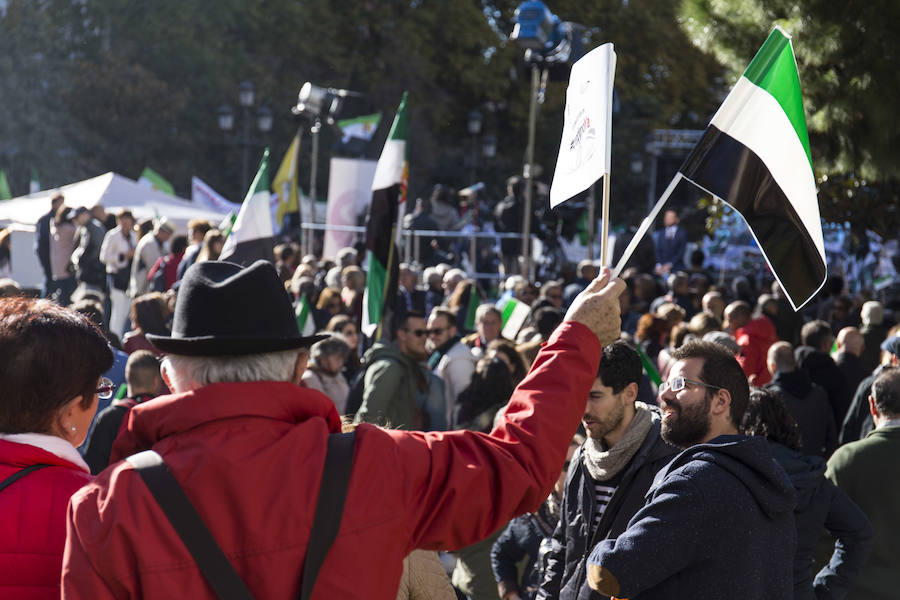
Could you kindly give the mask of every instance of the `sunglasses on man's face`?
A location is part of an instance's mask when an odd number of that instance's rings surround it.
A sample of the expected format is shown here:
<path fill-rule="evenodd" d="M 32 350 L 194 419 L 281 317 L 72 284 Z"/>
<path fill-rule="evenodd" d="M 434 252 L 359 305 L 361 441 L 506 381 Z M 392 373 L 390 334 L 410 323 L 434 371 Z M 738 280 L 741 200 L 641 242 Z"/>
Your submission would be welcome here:
<path fill-rule="evenodd" d="M 430 336 L 438 335 L 442 335 L 446 330 L 446 328 L 433 328 L 427 330 L 427 334 Z"/>
<path fill-rule="evenodd" d="M 426 329 L 414 329 L 404 328 L 404 332 L 405 331 L 414 335 L 417 337 L 422 337 L 426 335 L 427 331 Z"/>

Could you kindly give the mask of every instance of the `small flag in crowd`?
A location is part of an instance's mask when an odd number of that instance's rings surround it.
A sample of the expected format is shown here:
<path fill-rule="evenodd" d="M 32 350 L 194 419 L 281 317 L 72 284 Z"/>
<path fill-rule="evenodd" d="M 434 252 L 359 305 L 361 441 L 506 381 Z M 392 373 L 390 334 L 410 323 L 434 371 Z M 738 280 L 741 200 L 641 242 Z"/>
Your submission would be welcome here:
<path fill-rule="evenodd" d="M 11 192 L 9 186 L 6 174 L 4 170 L 0 170 L 0 200 L 8 200 L 12 198 Z"/>
<path fill-rule="evenodd" d="M 476 328 L 476 313 L 481 301 L 477 288 L 477 284 L 473 280 L 470 286 L 465 324 L 465 329 L 468 331 L 474 331 Z"/>
<path fill-rule="evenodd" d="M 680 169 L 685 178 L 728 203 L 742 215 L 770 267 L 795 310 L 803 306 L 824 284 L 826 273 L 825 250 L 798 73 L 790 37 L 776 26 L 714 116 L 704 134 Z"/>
<path fill-rule="evenodd" d="M 366 253 L 368 268 L 363 303 L 362 331 L 368 336 L 381 337 L 383 323 L 391 304 L 388 300 L 396 296 L 398 265 L 398 260 L 395 242 L 395 223 L 405 202 L 408 179 L 408 123 L 406 106 L 407 96 L 405 91 L 377 165 L 372 187 L 372 199 L 366 219 Z"/>
<path fill-rule="evenodd" d="M 145 167 L 140 176 L 137 183 L 152 188 L 172 196 L 175 195 L 174 187 L 166 179 L 149 167 Z"/>
<path fill-rule="evenodd" d="M 314 334 L 316 330 L 314 322 L 311 313 L 311 307 L 306 294 L 303 294 L 300 299 L 296 307 L 295 312 L 298 328 L 302 336 L 310 336 Z"/>
<path fill-rule="evenodd" d="M 633 347 L 637 352 L 641 360 L 644 372 L 645 372 L 650 380 L 658 387 L 662 382 L 661 376 L 653 362 L 647 355 L 640 344 L 635 344 Z"/>
<path fill-rule="evenodd" d="M 235 220 L 231 233 L 227 238 L 219 259 L 247 266 L 260 259 L 274 261 L 274 233 L 269 205 L 270 197 L 269 186 L 269 151 L 266 147 L 258 170 L 248 193 Z"/>
<path fill-rule="evenodd" d="M 616 56 L 612 43 L 606 43 L 586 54 L 572 66 L 566 98 L 563 132 L 550 193 L 550 204 L 552 208 L 586 190 L 600 178 L 610 172 L 613 90 Z"/>
<path fill-rule="evenodd" d="M 530 314 L 530 306 L 511 297 L 506 301 L 501 312 L 502 322 L 502 330 L 501 335 L 505 338 L 511 340 L 515 340 L 518 333 Z"/>
<path fill-rule="evenodd" d="M 342 142 L 345 143 L 349 142 L 351 138 L 358 138 L 367 141 L 371 139 L 375 132 L 380 122 L 382 114 L 376 113 L 338 121 L 337 124 L 342 133 Z"/>
<path fill-rule="evenodd" d="M 30 170 L 29 194 L 38 193 L 41 189 L 41 187 L 36 169 L 32 167 Z"/>
<path fill-rule="evenodd" d="M 278 197 L 278 206 L 275 217 L 275 221 L 280 227 L 286 214 L 299 212 L 299 202 L 297 160 L 300 143 L 300 134 L 296 133 L 286 153 L 274 178 L 272 190 Z"/>
<path fill-rule="evenodd" d="M 193 175 L 191 182 L 192 186 L 191 191 L 191 200 L 196 204 L 213 211 L 220 212 L 232 211 L 235 215 L 240 209 L 240 204 L 229 201 L 223 196 L 218 193 L 204 181 Z"/>

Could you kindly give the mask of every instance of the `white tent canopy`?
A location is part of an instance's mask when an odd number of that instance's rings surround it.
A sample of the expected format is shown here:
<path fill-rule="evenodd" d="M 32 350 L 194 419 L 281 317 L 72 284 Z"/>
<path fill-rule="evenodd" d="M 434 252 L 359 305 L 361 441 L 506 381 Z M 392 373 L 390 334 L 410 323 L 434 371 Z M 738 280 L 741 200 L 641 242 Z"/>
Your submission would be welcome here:
<path fill-rule="evenodd" d="M 165 217 L 181 232 L 186 232 L 188 221 L 195 218 L 206 219 L 217 224 L 226 216 L 227 212 L 219 212 L 207 206 L 199 206 L 187 200 L 174 197 L 110 171 L 102 175 L 71 184 L 0 202 L 0 227 L 14 223 L 33 226 L 50 208 L 50 198 L 58 192 L 64 194 L 66 206 L 90 208 L 101 203 L 109 213 L 121 208 L 129 208 L 138 220 L 155 217 Z"/>

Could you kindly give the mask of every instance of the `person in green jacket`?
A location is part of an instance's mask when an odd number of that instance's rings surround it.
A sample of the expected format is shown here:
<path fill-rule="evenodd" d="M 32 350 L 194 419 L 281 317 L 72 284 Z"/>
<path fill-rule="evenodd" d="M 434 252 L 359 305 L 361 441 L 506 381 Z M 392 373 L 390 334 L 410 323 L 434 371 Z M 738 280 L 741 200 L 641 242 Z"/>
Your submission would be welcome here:
<path fill-rule="evenodd" d="M 900 369 L 889 368 L 882 371 L 874 381 L 867 401 L 876 428 L 863 439 L 839 447 L 828 461 L 826 476 L 849 496 L 866 514 L 872 523 L 875 533 L 873 547 L 869 558 L 846 600 L 884 600 L 896 598 L 900 588 L 900 501 L 900 398 Z"/>
<path fill-rule="evenodd" d="M 426 347 L 426 323 L 423 314 L 416 311 L 409 311 L 397 321 L 394 342 L 383 340 L 377 341 L 365 355 L 366 368 L 362 403 L 355 417 L 354 423 L 366 422 L 398 429 L 416 430 L 433 429 L 427 404 L 429 397 L 429 387 L 434 384 L 427 376 L 420 364 L 428 358 Z"/>

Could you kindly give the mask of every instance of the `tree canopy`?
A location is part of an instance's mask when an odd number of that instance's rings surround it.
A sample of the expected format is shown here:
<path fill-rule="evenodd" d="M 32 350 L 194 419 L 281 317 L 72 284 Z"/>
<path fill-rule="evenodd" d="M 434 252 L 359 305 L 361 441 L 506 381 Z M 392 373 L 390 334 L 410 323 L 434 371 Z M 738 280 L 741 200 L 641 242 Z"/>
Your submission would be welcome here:
<path fill-rule="evenodd" d="M 252 128 L 250 154 L 254 164 L 267 144 L 278 162 L 301 122 L 289 112 L 304 81 L 365 93 L 365 109 L 386 115 L 366 154 L 376 159 L 402 92 L 409 90 L 411 171 L 410 196 L 423 195 L 437 182 L 461 187 L 472 183 L 466 161 L 475 146 L 466 129 L 466 115 L 475 108 L 484 114 L 482 133 L 498 137 L 498 155 L 493 159 L 480 158 L 476 178 L 487 182 L 489 197 L 500 198 L 504 179 L 521 172 L 528 131 L 530 73 L 516 44 L 508 39 L 517 2 L 506 0 L 348 0 L 337 5 L 329 0 L 219 0 L 158 0 L 138 3 L 127 0 L 8 0 L 0 11 L 0 168 L 5 169 L 15 193 L 24 193 L 31 167 L 39 171 L 44 188 L 114 170 L 135 178 L 148 165 L 170 180 L 180 195 L 188 195 L 191 175 L 197 175 L 234 201 L 244 196 L 248 182 L 240 181 L 241 149 L 237 133 L 224 134 L 217 126 L 217 109 L 226 103 L 236 108 L 236 132 L 240 132 L 245 116 L 237 107 L 237 85 L 245 80 L 255 83 L 258 101 L 273 110 L 274 127 L 267 136 Z M 843 7 L 815 0 L 800 8 L 779 0 L 687 0 L 683 3 L 561 0 L 547 4 L 561 19 L 582 25 L 586 51 L 611 40 L 618 54 L 613 142 L 613 221 L 635 222 L 643 216 L 649 169 L 630 169 L 636 158 L 646 163 L 645 137 L 654 128 L 703 128 L 774 22 L 794 33 L 817 169 L 834 183 L 849 175 L 850 189 L 871 188 L 896 175 L 896 116 L 891 105 L 898 75 L 890 66 L 897 42 L 887 31 L 898 9 L 886 0 L 877 0 L 848 15 Z M 549 80 L 537 123 L 536 160 L 549 184 L 561 133 L 566 74 Z M 339 136 L 334 126 L 323 129 L 317 188 L 324 194 L 329 159 Z M 301 183 L 306 189 L 310 167 L 309 143 L 301 148 Z M 834 215 L 843 214 L 843 199 L 836 195 Z"/>

